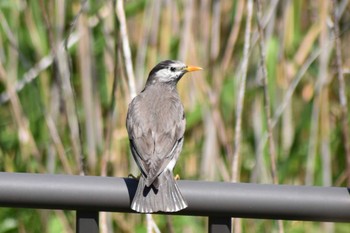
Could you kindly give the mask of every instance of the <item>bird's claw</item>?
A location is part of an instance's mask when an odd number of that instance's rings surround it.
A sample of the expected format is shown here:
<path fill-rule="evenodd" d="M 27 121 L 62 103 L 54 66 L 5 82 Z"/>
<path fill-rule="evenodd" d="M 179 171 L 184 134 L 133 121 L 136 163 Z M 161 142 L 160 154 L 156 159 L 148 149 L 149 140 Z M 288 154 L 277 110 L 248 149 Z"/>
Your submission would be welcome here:
<path fill-rule="evenodd" d="M 179 174 L 176 174 L 174 178 L 176 180 L 180 180 L 180 178 Z"/>
<path fill-rule="evenodd" d="M 130 174 L 129 173 L 128 178 L 131 178 L 139 180 L 141 175 L 136 176 L 136 177 L 132 174 Z"/>

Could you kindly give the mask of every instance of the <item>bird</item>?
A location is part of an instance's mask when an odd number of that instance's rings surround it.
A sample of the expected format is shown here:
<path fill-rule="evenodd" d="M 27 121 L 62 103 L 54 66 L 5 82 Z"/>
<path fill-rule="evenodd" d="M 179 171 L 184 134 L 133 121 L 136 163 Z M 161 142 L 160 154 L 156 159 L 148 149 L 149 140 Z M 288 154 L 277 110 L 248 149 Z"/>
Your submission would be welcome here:
<path fill-rule="evenodd" d="M 186 73 L 203 69 L 197 66 L 189 66 L 180 61 L 174 60 L 164 60 L 155 66 L 150 72 L 144 88 L 129 104 L 126 120 L 126 126 L 129 138 L 132 155 L 137 165 L 141 172 L 138 183 L 137 189 L 131 204 L 131 209 L 140 213 L 169 212 L 176 212 L 182 210 L 188 206 L 179 189 L 173 174 L 173 169 L 179 157 L 183 145 L 186 122 L 184 109 L 177 91 L 177 83 Z"/>

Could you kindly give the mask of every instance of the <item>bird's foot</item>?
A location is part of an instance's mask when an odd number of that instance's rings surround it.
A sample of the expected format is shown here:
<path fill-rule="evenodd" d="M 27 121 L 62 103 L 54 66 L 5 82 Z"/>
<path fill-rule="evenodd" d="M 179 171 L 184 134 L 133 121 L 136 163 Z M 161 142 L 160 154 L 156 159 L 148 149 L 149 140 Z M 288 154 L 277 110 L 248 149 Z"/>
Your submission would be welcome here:
<path fill-rule="evenodd" d="M 176 180 L 180 180 L 180 175 L 178 174 L 176 174 L 174 178 Z"/>
<path fill-rule="evenodd" d="M 131 178 L 139 180 L 141 175 L 141 174 L 135 177 L 133 174 L 129 174 L 128 177 L 129 178 Z"/>

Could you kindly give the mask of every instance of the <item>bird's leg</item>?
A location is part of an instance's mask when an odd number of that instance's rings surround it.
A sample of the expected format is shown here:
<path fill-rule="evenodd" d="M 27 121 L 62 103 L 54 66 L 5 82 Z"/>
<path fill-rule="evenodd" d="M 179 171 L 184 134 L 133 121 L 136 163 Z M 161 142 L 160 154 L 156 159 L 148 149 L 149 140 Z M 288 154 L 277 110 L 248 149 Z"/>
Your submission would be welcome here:
<path fill-rule="evenodd" d="M 128 177 L 129 178 L 131 178 L 139 180 L 141 175 L 140 173 L 139 175 L 135 177 L 133 174 L 129 174 Z"/>
<path fill-rule="evenodd" d="M 178 174 L 176 174 L 174 178 L 176 180 L 180 180 L 180 175 Z"/>

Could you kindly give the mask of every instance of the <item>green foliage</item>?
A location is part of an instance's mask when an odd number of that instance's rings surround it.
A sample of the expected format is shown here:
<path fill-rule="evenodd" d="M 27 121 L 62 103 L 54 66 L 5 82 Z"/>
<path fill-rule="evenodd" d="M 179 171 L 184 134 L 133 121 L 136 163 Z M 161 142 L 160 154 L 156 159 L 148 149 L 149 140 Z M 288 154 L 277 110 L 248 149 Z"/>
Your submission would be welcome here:
<path fill-rule="evenodd" d="M 57 233 L 64 232 L 64 228 L 62 227 L 63 225 L 61 221 L 57 217 L 53 217 L 49 219 L 48 226 L 48 232 Z"/>

